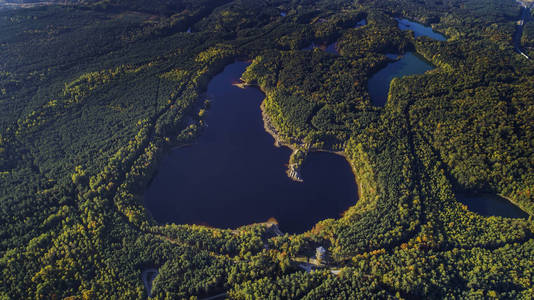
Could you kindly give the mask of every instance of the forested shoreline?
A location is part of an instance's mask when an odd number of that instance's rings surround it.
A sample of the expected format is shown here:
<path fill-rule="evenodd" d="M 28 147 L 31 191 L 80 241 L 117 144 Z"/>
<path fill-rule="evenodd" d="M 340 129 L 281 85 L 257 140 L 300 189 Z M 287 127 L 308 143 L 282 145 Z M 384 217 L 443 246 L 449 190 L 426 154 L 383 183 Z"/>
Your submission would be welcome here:
<path fill-rule="evenodd" d="M 376 1 L 238 0 L 94 1 L 0 11 L 0 225 L 0 299 L 68 299 L 147 298 L 140 273 L 147 268 L 158 268 L 151 295 L 158 299 L 200 298 L 225 292 L 232 299 L 308 298 L 530 298 L 534 292 L 534 224 L 532 220 L 480 216 L 456 200 L 455 194 L 464 191 L 484 191 L 503 195 L 532 216 L 534 212 L 534 65 L 515 52 L 512 37 L 521 8 L 515 1 L 480 0 L 426 1 L 398 0 Z M 229 230 L 195 225 L 157 224 L 143 206 L 142 194 L 168 149 L 194 141 L 205 124 L 202 111 L 210 108 L 203 94 L 210 79 L 237 58 L 253 61 L 242 77 L 248 83 L 257 83 L 265 93 L 264 110 L 283 141 L 303 150 L 343 151 L 354 169 L 361 199 L 340 218 L 321 221 L 311 231 L 296 235 L 276 235 L 268 225 L 255 224 Z M 393 79 L 386 107 L 373 107 L 366 87 L 369 77 L 392 60 L 385 54 L 415 51 L 438 68 L 423 74 Z M 437 41 L 398 29 L 396 18 L 401 16 L 426 24 L 447 36 L 447 41 Z M 318 246 L 326 247 L 329 261 L 324 269 L 308 273 L 298 267 L 300 259 L 313 256 Z M 316 49 L 300 50 L 312 43 L 327 44 L 336 41 L 339 56 Z M 526 25 L 522 42 L 530 52 L 531 23 Z M 365 19 L 365 26 L 354 26 Z"/>

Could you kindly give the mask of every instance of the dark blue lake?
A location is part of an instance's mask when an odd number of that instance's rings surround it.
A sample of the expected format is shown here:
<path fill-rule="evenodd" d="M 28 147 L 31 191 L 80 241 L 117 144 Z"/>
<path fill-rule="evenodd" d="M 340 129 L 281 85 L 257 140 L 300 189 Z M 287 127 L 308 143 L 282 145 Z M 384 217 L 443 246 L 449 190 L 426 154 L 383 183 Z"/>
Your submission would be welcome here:
<path fill-rule="evenodd" d="M 407 52 L 398 59 L 388 64 L 370 77 L 367 85 L 372 104 L 376 106 L 385 106 L 388 97 L 390 84 L 393 78 L 423 73 L 434 68 L 435 67 L 418 55 L 412 52 Z M 391 54 L 387 57 L 394 58 Z"/>
<path fill-rule="evenodd" d="M 446 41 L 447 39 L 445 36 L 439 33 L 433 31 L 433 29 L 429 26 L 425 26 L 419 23 L 411 21 L 407 19 L 397 18 L 398 26 L 401 30 L 411 30 L 414 32 L 414 36 L 417 37 L 422 36 L 426 36 L 439 41 Z"/>
<path fill-rule="evenodd" d="M 469 194 L 461 193 L 456 196 L 458 201 L 466 205 L 468 209 L 481 215 L 486 217 L 493 216 L 497 216 L 513 218 L 528 218 L 528 214 L 509 201 L 497 195 L 487 193 L 473 194 Z"/>
<path fill-rule="evenodd" d="M 208 87 L 207 93 L 212 102 L 206 118 L 208 126 L 193 146 L 172 150 L 161 162 L 157 174 L 145 192 L 145 205 L 159 223 L 202 224 L 224 228 L 232 228 L 256 222 L 263 222 L 273 217 L 278 221 L 282 231 L 296 233 L 311 229 L 316 222 L 328 218 L 336 218 L 357 201 L 357 189 L 355 179 L 349 164 L 343 157 L 329 153 L 311 153 L 302 168 L 303 183 L 293 182 L 285 173 L 291 150 L 274 146 L 274 140 L 264 129 L 260 106 L 265 95 L 255 88 L 240 89 L 231 84 L 238 80 L 248 64 L 243 62 L 237 62 L 226 67 L 222 73 L 214 77 Z"/>

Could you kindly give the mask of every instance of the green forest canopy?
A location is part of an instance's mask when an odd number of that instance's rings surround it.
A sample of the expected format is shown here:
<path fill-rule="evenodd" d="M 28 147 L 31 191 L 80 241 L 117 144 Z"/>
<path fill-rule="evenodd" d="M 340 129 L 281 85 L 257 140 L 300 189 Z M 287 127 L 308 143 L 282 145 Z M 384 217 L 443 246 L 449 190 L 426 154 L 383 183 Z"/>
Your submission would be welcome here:
<path fill-rule="evenodd" d="M 0 299 L 74 299 L 147 298 L 140 273 L 148 267 L 159 268 L 151 296 L 160 299 L 202 297 L 223 293 L 234 299 L 305 298 L 530 298 L 534 293 L 534 225 L 533 220 L 478 216 L 454 198 L 457 191 L 488 191 L 505 196 L 532 216 L 534 212 L 534 65 L 513 51 L 512 37 L 520 10 L 514 0 L 389 1 L 301 0 L 166 0 L 146 1 L 98 0 L 0 11 Z M 258 223 L 233 230 L 180 224 L 159 225 L 145 212 L 141 195 L 168 147 L 189 142 L 200 134 L 203 122 L 196 109 L 209 80 L 235 59 L 251 59 L 252 63 L 243 76 L 246 81 L 258 83 L 266 93 L 265 108 L 286 143 L 308 142 L 315 149 L 344 151 L 355 170 L 361 191 L 361 199 L 338 220 L 327 219 L 304 234 L 274 236 L 271 229 Z M 390 61 L 384 53 L 416 51 L 438 67 L 426 74 L 393 80 L 385 108 L 372 107 L 366 88 L 368 77 Z M 448 36 L 443 43 L 398 30 L 396 16 L 417 20 Z M 307 274 L 297 266 L 320 245 L 328 249 L 328 267 Z M 312 42 L 327 43 L 338 40 L 340 55 L 299 50 Z M 528 52 L 532 44 L 532 24 L 527 23 L 523 42 Z M 368 25 L 353 28 L 363 18 Z M 336 276 L 329 269 L 341 270 Z"/>

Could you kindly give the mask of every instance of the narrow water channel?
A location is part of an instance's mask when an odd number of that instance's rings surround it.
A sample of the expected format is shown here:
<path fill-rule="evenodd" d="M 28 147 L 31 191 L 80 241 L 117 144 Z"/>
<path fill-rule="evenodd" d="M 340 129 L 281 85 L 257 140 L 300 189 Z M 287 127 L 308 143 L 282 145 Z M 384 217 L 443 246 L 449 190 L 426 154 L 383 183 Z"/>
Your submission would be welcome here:
<path fill-rule="evenodd" d="M 343 157 L 329 153 L 311 153 L 302 169 L 304 183 L 291 181 L 285 173 L 291 150 L 274 146 L 274 140 L 264 129 L 260 106 L 265 95 L 255 88 L 241 89 L 231 85 L 241 77 L 248 64 L 243 62 L 237 62 L 228 66 L 210 82 L 207 93 L 212 102 L 206 119 L 208 126 L 193 146 L 172 150 L 161 162 L 157 174 L 145 193 L 145 206 L 159 223 L 202 224 L 225 228 L 232 228 L 256 222 L 263 222 L 272 217 L 279 221 L 281 231 L 295 233 L 311 229 L 316 222 L 328 218 L 336 218 L 358 200 L 355 178 L 349 165 Z"/>

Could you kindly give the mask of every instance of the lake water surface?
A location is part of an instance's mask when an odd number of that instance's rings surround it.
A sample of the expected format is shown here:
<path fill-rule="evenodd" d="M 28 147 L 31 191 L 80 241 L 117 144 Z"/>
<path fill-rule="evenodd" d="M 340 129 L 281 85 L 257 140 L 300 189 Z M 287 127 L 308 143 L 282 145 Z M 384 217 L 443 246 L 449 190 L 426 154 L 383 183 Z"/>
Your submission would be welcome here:
<path fill-rule="evenodd" d="M 384 106 L 387 100 L 390 84 L 393 78 L 424 73 L 429 70 L 434 69 L 434 66 L 428 62 L 421 56 L 413 52 L 408 52 L 401 56 L 397 54 L 385 54 L 388 58 L 397 60 L 390 63 L 370 77 L 367 85 L 372 104 L 376 106 Z M 413 30 L 415 37 L 426 36 L 439 41 L 446 41 L 446 37 L 439 33 L 433 31 L 431 27 L 422 25 L 422 24 L 405 19 L 397 18 L 399 28 L 402 30 Z"/>
<path fill-rule="evenodd" d="M 373 105 L 378 106 L 385 106 L 389 92 L 390 83 L 394 77 L 401 77 L 409 75 L 420 74 L 424 73 L 429 70 L 434 69 L 434 66 L 429 63 L 421 57 L 413 52 L 407 52 L 398 59 L 388 64 L 383 68 L 369 78 L 368 85 L 368 91 Z M 389 54 L 388 57 L 392 58 L 395 55 Z"/>
<path fill-rule="evenodd" d="M 399 59 L 397 54 L 385 54 L 388 58 L 397 60 L 388 64 L 382 69 L 373 75 L 368 82 L 368 90 L 373 104 L 377 106 L 384 106 L 388 96 L 390 83 L 393 78 L 423 73 L 435 67 L 418 55 L 412 52 L 408 52 Z M 497 216 L 515 218 L 527 218 L 528 214 L 523 211 L 509 201 L 499 196 L 487 193 L 475 194 L 469 194 L 463 193 L 457 195 L 457 199 L 464 204 L 471 210 L 483 216 Z M 439 41 L 446 41 L 446 37 L 433 31 L 432 28 L 406 19 L 397 19 L 400 30 L 413 30 L 415 37 L 426 36 Z"/>
<path fill-rule="evenodd" d="M 361 20 L 354 25 L 353 28 L 357 28 L 363 26 L 365 26 L 367 24 L 367 20 L 365 19 L 363 19 Z"/>
<path fill-rule="evenodd" d="M 466 205 L 468 209 L 481 215 L 486 217 L 493 216 L 497 216 L 513 218 L 528 218 L 528 214 L 509 201 L 497 195 L 487 193 L 475 194 L 470 194 L 462 193 L 457 195 L 457 200 Z"/>
<path fill-rule="evenodd" d="M 282 231 L 295 233 L 311 229 L 316 222 L 328 218 L 336 218 L 357 201 L 357 189 L 355 179 L 349 164 L 343 157 L 329 153 L 311 153 L 302 168 L 303 183 L 293 182 L 285 173 L 291 150 L 274 146 L 274 140 L 264 129 L 260 106 L 265 95 L 255 88 L 241 89 L 230 84 L 239 79 L 248 64 L 243 62 L 237 62 L 228 66 L 210 82 L 207 93 L 212 102 L 206 119 L 208 126 L 192 146 L 173 150 L 161 161 L 158 172 L 145 193 L 145 205 L 159 223 L 202 224 L 225 228 L 232 228 L 256 222 L 263 222 L 272 217 L 278 220 Z"/>
<path fill-rule="evenodd" d="M 411 30 L 413 31 L 416 38 L 420 36 L 426 36 L 439 41 L 445 41 L 448 39 L 443 35 L 434 31 L 433 30 L 430 26 L 425 26 L 422 24 L 405 19 L 401 18 L 397 18 L 398 26 L 401 30 Z"/>
<path fill-rule="evenodd" d="M 402 55 L 391 53 L 385 55 L 391 59 L 395 59 L 395 61 L 388 64 L 369 78 L 367 87 L 373 105 L 378 106 L 384 106 L 387 100 L 390 84 L 393 78 L 424 73 L 429 70 L 434 69 L 434 66 L 427 61 L 422 57 L 416 53 L 412 52 L 408 52 Z M 402 30 L 413 30 L 415 37 L 422 36 L 426 36 L 439 41 L 446 41 L 446 37 L 438 33 L 433 31 L 431 27 L 422 25 L 422 24 L 405 19 L 397 18 L 399 28 Z"/>

